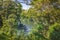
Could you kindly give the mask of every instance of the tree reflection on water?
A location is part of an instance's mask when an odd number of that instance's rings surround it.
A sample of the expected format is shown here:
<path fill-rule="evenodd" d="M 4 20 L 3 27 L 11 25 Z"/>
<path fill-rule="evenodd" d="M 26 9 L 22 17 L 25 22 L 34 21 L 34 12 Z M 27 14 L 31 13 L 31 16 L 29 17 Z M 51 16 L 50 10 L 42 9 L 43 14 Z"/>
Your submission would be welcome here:
<path fill-rule="evenodd" d="M 18 26 L 16 31 L 18 32 L 16 32 L 18 36 L 22 34 L 27 35 L 31 32 L 32 27 L 30 25 L 24 24 L 19 24 L 19 26 Z"/>

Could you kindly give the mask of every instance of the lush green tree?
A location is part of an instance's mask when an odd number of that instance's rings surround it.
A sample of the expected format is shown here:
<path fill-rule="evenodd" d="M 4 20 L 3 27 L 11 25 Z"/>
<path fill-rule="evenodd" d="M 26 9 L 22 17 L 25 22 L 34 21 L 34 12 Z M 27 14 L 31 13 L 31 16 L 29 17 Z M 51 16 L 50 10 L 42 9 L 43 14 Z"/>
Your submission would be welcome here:
<path fill-rule="evenodd" d="M 60 22 L 60 0 L 23 0 L 23 3 L 27 3 L 25 4 L 32 6 L 27 10 L 22 10 L 22 7 L 20 3 L 16 0 L 15 1 L 9 0 L 0 0 L 0 39 L 3 40 L 60 40 L 60 35 L 59 37 L 60 30 L 59 32 L 60 28 L 60 24 L 59 26 Z M 29 33 L 25 31 L 26 30 L 29 28 L 25 29 L 24 28 L 27 26 L 25 25 L 30 25 L 29 29 L 30 27 L 31 29 Z M 24 30 L 20 31 L 22 30 L 19 30 L 23 28 Z M 25 27 L 22 27 L 23 26 Z"/>
<path fill-rule="evenodd" d="M 42 24 L 43 26 L 42 26 L 43 27 L 42 30 L 39 30 L 39 31 L 42 31 L 42 33 L 41 32 L 38 32 L 41 33 L 43 36 L 46 37 L 48 40 L 50 36 L 48 36 L 51 33 L 47 31 L 53 31 L 50 29 L 51 25 L 54 25 L 56 23 L 60 24 L 60 7 L 59 7 L 60 5 L 59 5 L 60 4 L 60 0 L 32 0 L 30 5 L 31 5 L 31 8 L 28 11 L 27 13 L 22 14 L 24 16 L 24 18 L 27 18 L 29 20 L 29 23 L 31 23 L 31 25 L 34 25 L 34 29 L 36 28 L 39 28 L 37 24 L 39 24 L 39 25 Z M 52 26 L 55 27 L 55 26 Z M 51 28 L 54 29 L 54 28 Z M 24 15 L 25 14 L 25 15 Z M 27 21 L 26 21 L 27 22 Z M 37 26 L 36 25 L 37 25 Z M 36 26 L 36 27 L 35 27 Z M 40 27 L 41 28 L 41 27 Z M 35 30 L 34 30 L 35 31 Z M 49 33 L 49 34 L 48 33 Z M 47 34 L 48 34 L 48 35 Z"/>
<path fill-rule="evenodd" d="M 50 40 L 60 40 L 60 25 L 57 23 L 54 24 L 56 25 L 52 25 L 52 27 L 50 29 Z"/>
<path fill-rule="evenodd" d="M 0 9 L 0 15 L 2 15 L 0 16 L 0 20 L 1 22 L 0 22 L 2 26 L 1 26 L 1 29 L 0 29 L 0 35 L 1 35 L 0 38 L 1 40 L 11 40 L 11 39 L 14 40 L 16 38 L 17 35 L 16 36 L 15 29 L 17 29 L 18 26 L 18 22 L 20 22 L 20 14 L 21 14 L 22 7 L 21 4 L 19 2 L 13 1 L 12 0 L 0 0 L 0 7 L 1 9 Z M 14 29 L 14 28 L 16 28 Z M 3 24 L 2 24 L 3 23 Z"/>

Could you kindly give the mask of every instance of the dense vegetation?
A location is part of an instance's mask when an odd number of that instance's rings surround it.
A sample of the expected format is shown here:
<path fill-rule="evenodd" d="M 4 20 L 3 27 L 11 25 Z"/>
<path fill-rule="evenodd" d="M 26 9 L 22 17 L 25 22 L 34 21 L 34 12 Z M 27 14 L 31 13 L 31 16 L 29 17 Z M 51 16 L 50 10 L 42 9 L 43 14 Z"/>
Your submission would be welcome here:
<path fill-rule="evenodd" d="M 23 4 L 24 3 L 31 6 L 28 10 L 26 10 L 22 9 L 22 6 L 20 2 L 16 0 L 15 1 L 11 0 L 0 0 L 0 40 L 60 40 L 60 0 L 23 0 Z"/>

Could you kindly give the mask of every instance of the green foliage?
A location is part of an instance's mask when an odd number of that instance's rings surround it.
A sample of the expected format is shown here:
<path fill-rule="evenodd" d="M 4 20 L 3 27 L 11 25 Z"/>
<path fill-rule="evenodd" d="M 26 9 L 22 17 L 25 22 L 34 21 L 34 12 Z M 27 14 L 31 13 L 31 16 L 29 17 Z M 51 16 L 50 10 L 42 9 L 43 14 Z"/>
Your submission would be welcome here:
<path fill-rule="evenodd" d="M 53 29 L 53 30 L 50 34 L 50 39 L 53 40 L 60 40 L 60 25 L 58 23 Z"/>
<path fill-rule="evenodd" d="M 15 1 L 9 0 L 0 0 L 0 40 L 60 40 L 60 0 L 33 0 L 30 2 L 30 6 L 32 6 L 27 10 L 22 10 L 22 7 L 20 3 L 18 2 L 16 2 L 16 0 Z M 19 27 L 17 26 L 22 27 L 18 25 L 18 22 L 20 22 L 24 25 L 22 26 L 29 25 L 30 25 L 29 29 L 30 27 L 30 31 L 28 32 L 25 31 L 28 29 L 28 28 L 24 30 L 23 29 L 21 30 L 16 29 Z M 24 1 L 28 3 L 27 0 Z"/>

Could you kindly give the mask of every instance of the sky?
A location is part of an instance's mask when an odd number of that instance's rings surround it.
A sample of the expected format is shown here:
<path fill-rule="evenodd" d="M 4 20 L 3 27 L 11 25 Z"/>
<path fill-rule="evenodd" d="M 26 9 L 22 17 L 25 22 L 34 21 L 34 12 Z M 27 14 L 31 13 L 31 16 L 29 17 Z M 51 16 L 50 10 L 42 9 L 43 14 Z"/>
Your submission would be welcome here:
<path fill-rule="evenodd" d="M 31 6 L 27 5 L 23 3 L 21 3 L 22 5 L 22 9 L 28 10 Z M 20 2 L 23 0 L 18 0 Z"/>
<path fill-rule="evenodd" d="M 30 8 L 31 7 L 25 4 L 20 3 L 22 4 L 22 8 L 26 10 Z"/>

